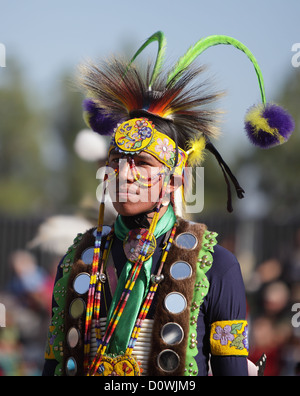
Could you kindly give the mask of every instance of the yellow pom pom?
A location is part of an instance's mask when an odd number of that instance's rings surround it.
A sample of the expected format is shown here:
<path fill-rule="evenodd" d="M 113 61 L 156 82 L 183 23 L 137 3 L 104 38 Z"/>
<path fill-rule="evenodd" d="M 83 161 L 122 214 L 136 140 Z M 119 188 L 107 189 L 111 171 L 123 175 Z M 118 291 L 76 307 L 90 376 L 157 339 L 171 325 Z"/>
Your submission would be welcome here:
<path fill-rule="evenodd" d="M 85 123 L 88 127 L 92 129 L 91 126 L 90 122 L 91 116 L 91 114 L 87 111 L 83 111 L 83 118 Z"/>
<path fill-rule="evenodd" d="M 202 134 L 201 137 L 197 139 L 191 140 L 188 144 L 188 152 L 187 150 L 188 156 L 188 165 L 192 167 L 199 166 L 204 160 L 205 154 L 204 150 L 206 145 L 206 140 L 205 138 Z"/>

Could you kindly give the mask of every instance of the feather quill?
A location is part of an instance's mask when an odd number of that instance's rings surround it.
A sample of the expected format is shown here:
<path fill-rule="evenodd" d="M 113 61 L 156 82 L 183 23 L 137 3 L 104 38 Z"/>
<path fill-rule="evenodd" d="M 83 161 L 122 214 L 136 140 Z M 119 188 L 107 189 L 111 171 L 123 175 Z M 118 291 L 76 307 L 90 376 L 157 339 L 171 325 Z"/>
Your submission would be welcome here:
<path fill-rule="evenodd" d="M 162 69 L 165 55 L 166 47 L 167 42 L 163 32 L 159 31 L 150 36 L 146 41 L 136 52 L 129 63 L 126 69 L 125 73 L 125 75 L 132 64 L 141 52 L 150 44 L 155 41 L 159 42 L 158 43 L 158 51 L 156 59 L 151 78 L 149 83 L 149 87 L 147 88 L 151 89 L 152 86 Z"/>
<path fill-rule="evenodd" d="M 175 81 L 179 78 L 182 71 L 186 69 L 199 55 L 210 47 L 223 44 L 224 45 L 231 45 L 245 53 L 252 63 L 255 69 L 258 79 L 261 94 L 262 102 L 266 103 L 264 84 L 262 73 L 256 59 L 249 49 L 245 45 L 239 41 L 231 37 L 223 35 L 213 35 L 199 40 L 196 44 L 189 49 L 184 56 L 180 58 L 168 76 L 168 82 Z"/>

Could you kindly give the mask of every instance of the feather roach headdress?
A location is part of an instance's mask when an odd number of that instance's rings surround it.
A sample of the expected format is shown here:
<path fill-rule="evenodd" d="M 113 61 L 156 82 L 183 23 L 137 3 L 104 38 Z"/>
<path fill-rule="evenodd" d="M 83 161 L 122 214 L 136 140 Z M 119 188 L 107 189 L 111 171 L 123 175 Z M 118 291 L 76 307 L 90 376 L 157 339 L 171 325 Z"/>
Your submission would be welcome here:
<path fill-rule="evenodd" d="M 216 123 L 216 111 L 205 109 L 206 105 L 216 100 L 219 95 L 215 93 L 207 93 L 206 83 L 195 85 L 195 81 L 203 72 L 203 68 L 189 68 L 180 72 L 180 78 L 176 77 L 167 83 L 167 75 L 159 74 L 152 84 L 149 71 L 144 75 L 132 65 L 128 68 L 127 64 L 118 59 L 113 59 L 97 67 L 92 65 L 83 70 L 84 74 L 83 84 L 89 97 L 84 102 L 84 117 L 89 126 L 95 131 L 103 135 L 113 135 L 115 124 L 123 122 L 135 117 L 138 113 L 142 113 L 146 116 L 153 116 L 174 126 L 174 130 L 177 135 L 178 143 L 183 149 L 189 146 L 190 142 L 201 135 L 211 138 L 216 136 L 217 132 Z"/>
<path fill-rule="evenodd" d="M 166 40 L 163 32 L 155 32 L 136 52 L 129 63 L 114 59 L 103 63 L 98 66 L 91 64 L 82 67 L 80 81 L 86 92 L 87 99 L 83 103 L 85 120 L 92 129 L 102 135 L 113 135 L 115 129 L 118 124 L 137 117 L 143 117 L 163 121 L 167 126 L 166 130 L 159 131 L 171 137 L 181 149 L 188 154 L 187 165 L 193 167 L 202 163 L 205 151 L 210 151 L 216 158 L 224 174 L 228 190 L 228 210 L 232 211 L 231 203 L 230 180 L 234 185 L 239 199 L 245 193 L 211 141 L 217 134 L 216 122 L 218 112 L 210 109 L 208 105 L 217 100 L 220 94 L 207 92 L 207 83 L 199 83 L 199 77 L 203 72 L 203 68 L 194 66 L 194 62 L 202 52 L 213 46 L 220 45 L 231 45 L 243 52 L 249 59 L 253 65 L 257 76 L 261 97 L 261 104 L 251 107 L 245 118 L 245 127 L 247 135 L 252 143 L 264 149 L 283 143 L 288 139 L 294 128 L 294 121 L 286 111 L 277 105 L 267 103 L 262 73 L 256 59 L 247 47 L 236 39 L 224 35 L 210 36 L 200 40 L 186 52 L 169 72 L 163 71 L 166 46 Z M 143 73 L 134 66 L 134 61 L 152 41 L 158 43 L 157 57 L 153 69 L 149 68 Z"/>

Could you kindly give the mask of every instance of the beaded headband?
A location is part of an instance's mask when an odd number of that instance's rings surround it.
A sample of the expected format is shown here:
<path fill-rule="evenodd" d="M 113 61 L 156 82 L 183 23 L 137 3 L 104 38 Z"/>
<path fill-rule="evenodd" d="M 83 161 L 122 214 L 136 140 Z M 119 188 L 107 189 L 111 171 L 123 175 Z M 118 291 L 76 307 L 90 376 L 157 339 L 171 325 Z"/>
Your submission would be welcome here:
<path fill-rule="evenodd" d="M 147 152 L 153 156 L 176 174 L 181 176 L 187 160 L 188 158 L 188 153 L 181 149 L 176 147 L 176 143 L 168 136 L 156 130 L 154 124 L 145 118 L 135 118 L 118 125 L 115 130 L 109 151 L 109 154 L 113 149 L 126 154 L 138 154 L 143 151 Z M 176 162 L 176 153 L 178 149 L 178 157 Z"/>

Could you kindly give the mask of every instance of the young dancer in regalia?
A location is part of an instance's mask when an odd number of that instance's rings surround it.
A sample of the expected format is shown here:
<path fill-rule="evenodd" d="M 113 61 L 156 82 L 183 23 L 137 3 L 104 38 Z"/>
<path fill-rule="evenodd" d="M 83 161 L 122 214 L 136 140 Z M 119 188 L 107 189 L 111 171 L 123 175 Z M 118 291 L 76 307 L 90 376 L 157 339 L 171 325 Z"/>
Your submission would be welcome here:
<path fill-rule="evenodd" d="M 201 40 L 184 55 L 170 71 L 164 70 L 165 37 L 162 32 L 157 32 L 146 41 L 129 63 L 114 59 L 98 65 L 88 65 L 82 68 L 80 82 L 88 96 L 84 103 L 84 115 L 89 126 L 97 133 L 111 136 L 103 187 L 103 200 L 100 206 L 98 227 L 77 236 L 59 266 L 53 294 L 53 316 L 49 331 L 44 375 L 91 376 L 138 376 L 142 375 L 163 376 L 208 376 L 209 364 L 213 375 L 248 375 L 248 347 L 245 292 L 239 264 L 233 254 L 218 245 L 216 233 L 209 230 L 206 225 L 185 220 L 178 203 L 186 190 L 188 169 L 202 165 L 206 151 L 212 153 L 219 163 L 227 183 L 228 197 L 228 210 L 232 211 L 230 187 L 232 182 L 239 198 L 245 193 L 211 141 L 216 137 L 216 113 L 210 106 L 219 97 L 198 82 L 204 70 L 194 65 L 196 58 L 206 49 L 219 44 L 231 45 L 245 53 L 254 66 L 258 79 L 263 103 L 250 109 L 246 117 L 246 130 L 251 141 L 264 149 L 288 140 L 293 128 L 293 121 L 285 111 L 276 105 L 266 103 L 262 74 L 252 53 L 241 42 L 226 36 L 212 36 Z M 155 66 L 140 70 L 133 63 L 147 45 L 155 41 L 159 44 Z M 104 225 L 105 197 L 109 193 L 118 215 L 113 225 Z"/>

